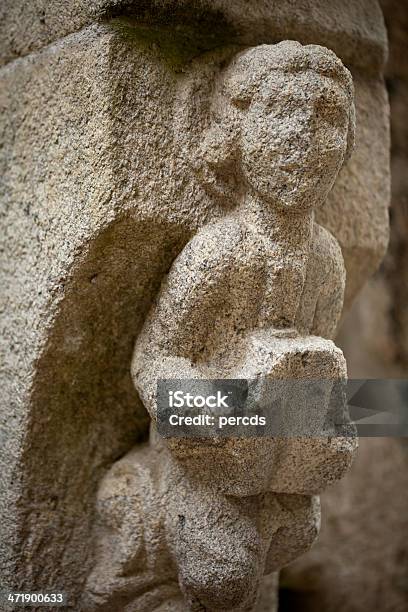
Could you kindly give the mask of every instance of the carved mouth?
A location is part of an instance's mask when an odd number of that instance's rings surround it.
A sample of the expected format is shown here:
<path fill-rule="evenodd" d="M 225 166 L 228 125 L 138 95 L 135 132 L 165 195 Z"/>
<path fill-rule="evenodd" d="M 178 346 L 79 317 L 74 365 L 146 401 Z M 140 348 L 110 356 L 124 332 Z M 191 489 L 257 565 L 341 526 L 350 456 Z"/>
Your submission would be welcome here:
<path fill-rule="evenodd" d="M 301 168 L 301 164 L 298 162 L 287 162 L 279 165 L 279 170 L 289 172 L 296 170 L 298 170 Z"/>

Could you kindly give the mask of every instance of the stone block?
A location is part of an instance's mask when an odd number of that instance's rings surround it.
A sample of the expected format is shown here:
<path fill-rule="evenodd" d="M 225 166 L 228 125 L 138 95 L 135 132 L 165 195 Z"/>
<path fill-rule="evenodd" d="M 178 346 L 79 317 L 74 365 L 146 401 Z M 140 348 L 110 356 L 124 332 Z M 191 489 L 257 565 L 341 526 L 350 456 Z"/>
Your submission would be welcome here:
<path fill-rule="evenodd" d="M 4 177 L 2 199 L 4 310 L 2 321 L 2 406 L 1 493 L 2 565 L 8 569 L 1 583 L 46 588 L 62 586 L 72 594 L 85 571 L 94 486 L 105 467 L 146 433 L 148 419 L 131 382 L 129 368 L 134 340 L 155 292 L 198 212 L 193 194 L 182 196 L 190 187 L 171 171 L 175 147 L 169 131 L 174 99 L 174 74 L 164 62 L 153 60 L 154 51 L 136 46 L 132 37 L 124 37 L 113 27 L 93 26 L 33 55 L 2 68 L 2 168 Z"/>
<path fill-rule="evenodd" d="M 252 0 L 249 12 L 247 0 L 113 0 L 77 0 L 68 3 L 61 0 L 3 0 L 0 10 L 1 38 L 0 55 L 1 63 L 7 62 L 16 57 L 27 54 L 97 21 L 106 21 L 117 16 L 127 16 L 147 25 L 162 24 L 172 29 L 185 25 L 199 38 L 203 32 L 211 32 L 233 42 L 249 46 L 261 43 L 272 43 L 284 39 L 294 39 L 304 44 L 317 43 L 332 48 L 345 63 L 360 65 L 366 68 L 377 70 L 383 66 L 386 54 L 386 36 L 381 12 L 377 0 L 348 0 L 340 4 L 335 0 L 299 0 L 294 7 L 292 0 Z"/>

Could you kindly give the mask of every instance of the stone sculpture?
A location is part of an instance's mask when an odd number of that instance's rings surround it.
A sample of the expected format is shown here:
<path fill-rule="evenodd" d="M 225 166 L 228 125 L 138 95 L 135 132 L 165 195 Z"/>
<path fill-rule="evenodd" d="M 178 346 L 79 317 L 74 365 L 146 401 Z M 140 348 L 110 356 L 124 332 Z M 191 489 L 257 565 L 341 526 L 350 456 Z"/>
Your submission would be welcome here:
<path fill-rule="evenodd" d="M 230 560 L 219 573 L 219 589 L 224 590 L 226 606 L 232 601 L 226 580 L 236 565 L 243 576 L 247 565 L 234 564 L 234 551 L 241 550 L 241 559 L 255 559 L 251 593 L 256 587 L 270 533 L 280 521 L 267 555 L 268 571 L 284 563 L 283 544 L 292 546 L 288 559 L 314 538 L 315 523 L 307 517 L 311 494 L 344 470 L 337 443 L 315 446 L 312 455 L 304 445 L 276 443 L 272 458 L 266 442 L 241 453 L 243 441 L 229 449 L 179 446 L 152 438 L 147 446 L 150 418 L 132 382 L 129 365 L 164 276 L 195 235 L 241 206 L 240 189 L 227 177 L 242 179 L 242 168 L 215 144 L 228 141 L 228 130 L 218 130 L 232 114 L 221 112 L 222 88 L 236 55 L 251 47 L 287 40 L 319 44 L 333 50 L 353 75 L 356 116 L 356 148 L 342 168 L 324 206 L 315 211 L 315 221 L 329 231 L 341 247 L 347 273 L 344 312 L 382 260 L 388 242 L 389 162 L 389 112 L 384 76 L 387 48 L 386 30 L 378 0 L 297 0 L 251 0 L 249 11 L 247 0 L 104 0 L 79 2 L 3 0 L 0 9 L 0 142 L 1 261 L 0 370 L 0 582 L 4 588 L 28 591 L 65 590 L 70 608 L 85 611 L 102 605 L 109 610 L 186 607 L 189 597 L 216 604 L 216 593 L 203 586 L 203 598 L 171 541 L 188 547 L 184 558 L 203 568 L 206 553 L 219 569 L 223 557 Z M 333 259 L 313 240 L 310 248 L 317 266 L 309 267 L 295 326 L 300 336 L 330 337 L 323 330 L 324 313 L 320 310 L 318 331 L 312 328 L 315 286 L 330 293 Z M 160 480 L 153 471 L 161 461 L 168 462 L 169 475 L 160 467 L 164 488 L 177 465 L 184 475 L 170 496 L 135 496 L 136 487 L 125 487 L 128 471 L 143 474 L 143 483 L 158 491 Z M 250 485 L 255 487 L 287 509 L 282 516 L 276 507 L 257 537 L 256 505 L 246 508 L 243 495 Z M 198 532 L 193 534 L 191 508 L 193 502 L 212 506 L 214 520 L 200 560 Z M 264 577 L 257 612 L 270 612 L 276 572 Z M 247 526 L 247 541 L 228 538 L 227 513 Z M 143 521 L 148 562 L 137 556 L 137 521 Z M 106 537 L 109 508 L 117 526 L 122 515 L 127 531 L 110 530 L 111 546 Z M 290 342 L 275 332 L 264 348 Z M 124 495 L 113 504 L 119 485 L 118 469 L 123 471 Z M 194 461 L 199 462 L 204 482 L 193 483 Z M 156 527 L 155 515 L 166 516 L 169 528 Z M 179 522 L 183 537 L 170 537 Z M 272 353 L 269 372 L 278 372 Z M 248 352 L 242 365 L 255 363 Z M 203 462 L 215 477 L 209 482 Z M 112 561 L 103 571 L 103 555 Z M 313 223 L 313 233 L 327 235 Z M 133 511 L 141 501 L 147 511 Z M 259 393 L 268 379 L 260 376 Z M 216 530 L 217 509 L 223 512 Z M 226 505 L 234 496 L 236 509 Z M 238 471 L 246 478 L 231 480 Z M 126 498 L 133 501 L 123 514 Z M 236 496 L 223 495 L 234 487 Z M 118 544 L 124 545 L 122 562 Z"/>
<path fill-rule="evenodd" d="M 160 438 L 155 431 L 157 379 L 256 378 L 260 385 L 269 379 L 323 378 L 334 379 L 346 377 L 345 359 L 332 342 L 343 306 L 345 272 L 341 250 L 335 238 L 315 221 L 315 210 L 323 205 L 354 145 L 354 105 L 352 77 L 334 53 L 323 47 L 287 41 L 274 45 L 264 45 L 239 52 L 218 75 L 211 110 L 211 121 L 190 164 L 209 197 L 218 202 L 217 212 L 186 245 L 174 261 L 136 341 L 132 365 L 132 380 L 153 421 L 150 440 L 114 464 L 103 480 L 98 492 L 95 565 L 88 579 L 84 602 L 87 610 L 157 610 L 254 610 L 262 576 L 277 570 L 310 547 L 317 534 L 319 522 L 318 494 L 349 467 L 356 444 L 353 438 L 232 439 L 204 441 Z M 327 408 L 327 398 L 322 398 L 322 414 Z"/>

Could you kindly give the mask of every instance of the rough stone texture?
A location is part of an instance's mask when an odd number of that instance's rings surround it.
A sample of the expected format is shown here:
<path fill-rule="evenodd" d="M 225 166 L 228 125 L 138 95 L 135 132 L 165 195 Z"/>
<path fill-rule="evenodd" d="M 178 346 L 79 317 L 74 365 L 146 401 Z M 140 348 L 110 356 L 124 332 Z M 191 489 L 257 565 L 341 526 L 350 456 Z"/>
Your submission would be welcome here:
<path fill-rule="evenodd" d="M 314 208 L 323 205 L 339 171 L 354 147 L 354 108 L 351 76 L 335 55 L 324 48 L 285 42 L 272 46 L 260 46 L 238 54 L 216 80 L 209 117 L 196 158 L 190 156 L 196 173 L 225 214 L 203 225 L 174 261 L 136 342 L 132 365 L 133 381 L 154 422 L 156 418 L 156 379 L 221 378 L 256 378 L 260 385 L 269 379 L 336 379 L 346 377 L 344 359 L 328 338 L 335 332 L 342 309 L 345 275 L 341 251 L 334 238 L 314 222 Z M 158 462 L 159 482 L 148 485 L 171 492 L 158 497 L 143 514 L 166 517 L 162 532 L 175 565 L 173 581 L 179 584 L 190 606 L 216 610 L 252 610 L 262 574 L 280 568 L 308 548 L 316 535 L 318 518 L 311 495 L 318 493 L 332 480 L 341 477 L 350 464 L 355 446 L 355 440 L 332 437 L 315 439 L 229 439 L 218 443 L 170 438 L 168 455 L 158 454 L 153 444 L 145 461 L 133 452 L 126 460 L 137 471 Z M 128 530 L 114 539 L 111 530 L 101 536 L 102 558 L 97 561 L 85 594 L 107 609 L 123 590 L 123 569 L 105 561 L 128 549 Z M 126 513 L 131 493 L 124 493 L 113 466 L 109 482 L 110 520 L 117 524 Z M 137 551 L 129 547 L 127 563 L 138 576 Z M 158 546 L 145 543 L 148 558 Z M 147 488 L 144 479 L 142 485 L 131 484 L 131 491 Z M 325 415 L 327 398 L 321 398 L 320 412 Z M 135 610 L 144 605 L 135 598 Z M 127 585 L 127 596 L 132 597 L 132 587 Z M 136 598 L 139 587 L 132 586 Z"/>
<path fill-rule="evenodd" d="M 322 496 L 322 528 L 319 541 L 313 551 L 285 572 L 284 583 L 290 596 L 290 611 L 323 609 L 330 611 L 363 612 L 372 608 L 384 612 L 404 612 L 408 606 L 408 448 L 406 439 L 361 439 L 357 458 L 350 472 L 343 481 Z M 408 32 L 408 9 L 406 4 L 391 0 L 384 0 L 382 4 L 390 39 L 390 57 L 386 72 L 390 95 L 392 147 L 391 171 L 392 175 L 391 234 L 390 247 L 381 270 L 364 288 L 344 322 L 338 340 L 347 360 L 349 375 L 358 378 L 408 378 L 408 325 L 407 320 L 408 280 L 408 189 L 406 168 L 408 161 L 407 111 L 408 103 L 408 65 L 406 53 L 406 43 Z"/>
<path fill-rule="evenodd" d="M 392 236 L 389 253 L 385 263 L 383 278 L 392 303 L 392 311 L 389 316 L 390 336 L 394 349 L 393 358 L 390 360 L 394 366 L 403 366 L 405 373 L 408 369 L 408 316 L 407 312 L 408 294 L 408 243 L 407 239 L 408 225 L 408 179 L 406 169 L 408 154 L 408 128 L 406 118 L 406 113 L 408 102 L 408 63 L 406 53 L 406 38 L 408 34 L 408 11 L 406 6 L 400 5 L 396 2 L 389 0 L 383 4 L 385 13 L 389 25 L 391 45 L 391 55 L 386 74 L 389 87 L 392 116 L 392 157 L 391 162 L 392 178 L 392 203 L 391 212 Z"/>
<path fill-rule="evenodd" d="M 207 610 L 252 610 L 256 600 L 258 584 L 266 564 L 270 571 L 277 569 L 276 544 L 278 540 L 281 556 L 285 553 L 289 559 L 307 549 L 316 536 L 319 520 L 319 505 L 317 500 L 301 496 L 276 495 L 269 493 L 255 497 L 234 498 L 220 495 L 216 473 L 212 482 L 203 482 L 198 473 L 196 479 L 186 478 L 185 472 L 173 460 L 161 439 L 154 436 L 149 446 L 139 446 L 114 465 L 101 484 L 98 495 L 98 520 L 96 528 L 96 564 L 87 582 L 83 604 L 85 610 L 111 610 L 116 606 L 131 611 L 146 612 L 166 604 L 175 612 L 203 607 Z"/>
<path fill-rule="evenodd" d="M 311 612 L 322 609 L 328 612 L 361 612 L 374 609 L 383 612 L 406 612 L 408 599 L 408 558 L 406 540 L 408 529 L 407 509 L 408 499 L 408 449 L 406 440 L 382 438 L 362 438 L 360 442 L 357 457 L 349 475 L 322 496 L 322 526 L 318 543 L 310 552 L 283 572 L 280 585 L 292 594 L 287 608 L 294 611 Z"/>
<path fill-rule="evenodd" d="M 335 0 L 298 0 L 295 8 L 291 0 L 161 0 L 77 0 L 67 3 L 62 0 L 3 0 L 0 10 L 0 53 L 1 63 L 9 61 L 17 56 L 24 55 L 98 20 L 105 20 L 120 15 L 127 15 L 147 24 L 160 23 L 170 25 L 172 31 L 179 25 L 186 25 L 200 35 L 203 31 L 217 33 L 232 40 L 249 46 L 260 42 L 273 43 L 284 38 L 298 40 L 304 44 L 317 43 L 330 47 L 347 63 L 363 66 L 371 70 L 381 68 L 385 60 L 386 39 L 381 12 L 376 0 L 347 0 L 340 4 Z M 205 35 L 201 42 L 205 43 Z"/>
<path fill-rule="evenodd" d="M 318 221 L 335 235 L 342 249 L 347 272 L 347 281 L 345 301 L 345 311 L 350 306 L 353 300 L 368 278 L 376 271 L 386 252 L 389 236 L 388 205 L 390 198 L 390 186 L 389 179 L 384 177 L 384 169 L 389 167 L 389 109 L 383 79 L 366 79 L 355 71 L 354 76 L 355 98 L 357 120 L 356 147 L 350 166 L 341 171 L 334 188 L 329 196 L 327 206 L 319 210 L 317 214 Z"/>
<path fill-rule="evenodd" d="M 213 201 L 184 151 L 199 151 L 220 66 L 240 50 L 224 46 L 232 39 L 241 43 L 261 44 L 271 37 L 298 37 L 304 42 L 322 43 L 337 50 L 344 61 L 360 63 L 359 72 L 353 67 L 357 104 L 357 148 L 342 172 L 350 200 L 364 195 L 364 236 L 351 232 L 361 208 L 351 204 L 342 232 L 335 221 L 329 229 L 341 244 L 349 274 L 346 282 L 355 288 L 363 282 L 367 263 L 347 255 L 347 237 L 355 254 L 360 237 L 372 268 L 376 266 L 384 249 L 384 226 L 377 222 L 386 209 L 387 171 L 386 103 L 381 79 L 377 74 L 384 52 L 384 30 L 376 8 L 350 17 L 350 7 L 367 5 L 352 2 L 339 14 L 308 3 L 312 29 L 305 25 L 301 6 L 298 18 L 280 21 L 280 30 L 251 29 L 253 38 L 237 37 L 222 19 L 215 36 L 204 28 L 198 42 L 189 28 L 158 28 L 121 20 L 89 27 L 27 57 L 13 61 L 1 69 L 2 165 L 2 224 L 6 259 L 1 262 L 4 291 L 1 434 L 1 504 L 0 508 L 2 584 L 29 589 L 64 588 L 71 596 L 71 606 L 74 610 L 92 562 L 91 524 L 97 483 L 112 463 L 147 434 L 148 417 L 131 383 L 129 368 L 133 345 L 162 280 L 177 255 L 202 225 L 220 216 L 222 205 Z M 43 36 L 30 26 L 35 23 L 36 4 L 5 3 L 7 32 L 14 38 L 13 51 L 5 51 L 7 59 L 40 47 L 69 30 L 51 29 Z M 368 129 L 379 149 L 376 160 L 363 152 Z M 345 205 L 336 184 L 332 192 L 332 210 Z M 361 164 L 353 162 L 366 156 L 363 191 L 360 180 Z M 64 6 L 47 3 L 47 9 L 62 17 Z M 189 61 L 214 47 L 218 49 L 192 65 Z M 334 361 L 339 358 L 329 341 L 322 341 L 326 350 L 329 345 Z M 356 31 L 356 20 L 368 34 L 366 38 Z M 384 186 L 383 202 L 376 196 L 379 184 Z M 322 229 L 327 248 L 334 243 Z M 359 58 L 370 58 L 362 72 Z M 370 35 L 371 22 L 379 35 Z M 372 41 L 365 47 L 361 39 Z"/>
<path fill-rule="evenodd" d="M 134 339 L 160 281 L 188 231 L 203 211 L 182 175 L 170 170 L 168 161 L 174 146 L 167 127 L 171 123 L 174 75 L 165 62 L 155 59 L 155 51 L 111 27 L 92 27 L 38 54 L 10 65 L 2 70 L 2 110 L 8 110 L 3 127 L 5 139 L 2 162 L 5 173 L 3 208 L 7 260 L 2 263 L 7 314 L 3 321 L 5 342 L 2 378 L 3 432 L 6 444 L 2 450 L 2 542 L 9 579 L 29 585 L 58 586 L 62 580 L 71 594 L 85 568 L 94 487 L 104 467 L 130 447 L 147 428 L 147 418 L 130 381 L 129 368 Z"/>

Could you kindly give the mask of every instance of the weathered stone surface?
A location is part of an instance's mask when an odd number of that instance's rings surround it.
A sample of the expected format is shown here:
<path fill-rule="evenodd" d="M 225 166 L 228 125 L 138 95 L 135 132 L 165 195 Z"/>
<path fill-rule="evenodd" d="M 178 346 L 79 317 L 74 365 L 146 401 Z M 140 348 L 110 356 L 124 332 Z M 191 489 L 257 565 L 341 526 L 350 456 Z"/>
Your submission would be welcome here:
<path fill-rule="evenodd" d="M 354 75 L 355 97 L 357 122 L 355 151 L 349 165 L 342 170 L 329 197 L 327 206 L 318 211 L 316 219 L 334 235 L 341 246 L 347 272 L 347 283 L 345 301 L 345 309 L 347 309 L 367 279 L 376 271 L 386 252 L 389 236 L 388 207 L 390 199 L 389 160 L 390 137 L 389 132 L 389 106 L 383 79 L 367 79 L 357 72 Z M 388 176 L 383 175 L 385 168 Z"/>
<path fill-rule="evenodd" d="M 385 284 L 385 289 L 392 302 L 392 317 L 388 315 L 388 323 L 390 327 L 389 341 L 393 343 L 394 353 L 390 361 L 394 367 L 401 366 L 406 373 L 408 366 L 408 314 L 406 305 L 408 301 L 408 285 L 404 281 L 408 276 L 408 245 L 407 241 L 408 225 L 407 209 L 408 205 L 408 177 L 406 171 L 408 156 L 408 128 L 406 118 L 406 111 L 408 103 L 408 62 L 406 52 L 406 40 L 408 33 L 408 10 L 394 0 L 387 0 L 383 2 L 384 11 L 390 30 L 391 53 L 386 72 L 390 93 L 391 116 L 392 152 L 391 166 L 392 184 L 391 226 L 392 230 L 389 253 L 386 260 L 382 280 Z"/>
<path fill-rule="evenodd" d="M 174 146 L 167 129 L 172 120 L 174 74 L 147 47 L 135 53 L 132 39 L 123 40 L 114 28 L 93 27 L 39 54 L 2 69 L 3 158 L 3 227 L 7 259 L 3 261 L 6 312 L 3 320 L 2 425 L 5 444 L 2 449 L 2 526 L 3 567 L 9 567 L 4 580 L 44 588 L 64 583 L 72 595 L 84 571 L 93 501 L 93 489 L 104 466 L 130 447 L 146 429 L 147 419 L 130 381 L 129 366 L 134 339 L 161 278 L 201 211 L 182 176 L 169 171 L 169 159 Z"/>
<path fill-rule="evenodd" d="M 333 49 L 345 63 L 365 66 L 371 70 L 379 70 L 384 63 L 386 43 L 385 29 L 377 0 L 348 0 L 340 4 L 335 0 L 299 0 L 294 7 L 292 0 L 252 0 L 249 7 L 247 0 L 128 0 L 78 0 L 68 3 L 58 0 L 20 0 L 3 0 L 0 10 L 1 36 L 0 57 L 3 63 L 21 55 L 25 55 L 98 20 L 106 20 L 119 15 L 125 15 L 137 19 L 139 23 L 169 25 L 172 31 L 179 25 L 187 25 L 198 37 L 204 31 L 219 34 L 230 41 L 252 46 L 260 42 L 273 43 L 284 38 L 298 40 L 304 44 L 317 43 Z M 201 43 L 205 49 L 205 36 Z"/>
<path fill-rule="evenodd" d="M 299 607 L 293 606 L 294 610 L 313 611 L 317 608 L 330 612 L 336 612 L 340 609 L 346 612 L 361 612 L 372 609 L 388 612 L 405 612 L 408 598 L 408 583 L 406 537 L 408 526 L 407 512 L 408 496 L 407 445 L 405 440 L 378 438 L 361 439 L 356 460 L 349 474 L 331 490 L 322 496 L 322 526 L 319 542 L 311 551 L 284 572 L 282 581 L 286 588 L 298 593 Z"/>
<path fill-rule="evenodd" d="M 269 379 L 342 379 L 347 375 L 342 355 L 325 336 L 334 332 L 341 313 L 345 279 L 341 250 L 314 221 L 314 208 L 323 206 L 342 166 L 350 156 L 354 145 L 354 107 L 351 75 L 334 54 L 322 47 L 289 41 L 256 47 L 237 54 L 216 79 L 210 112 L 196 157 L 188 154 L 199 181 L 225 214 L 204 224 L 174 261 L 138 337 L 132 363 L 132 379 L 154 422 L 157 417 L 156 390 L 157 379 L 219 378 L 257 379 L 259 388 Z M 167 523 L 163 535 L 176 566 L 175 578 L 192 609 L 201 605 L 210 610 L 248 610 L 254 607 L 262 575 L 278 569 L 309 547 L 317 534 L 318 510 L 311 495 L 320 492 L 329 481 L 340 477 L 350 465 L 356 441 L 322 434 L 320 438 L 278 440 L 260 438 L 201 441 L 170 438 L 167 457 L 162 455 L 158 487 L 176 493 L 157 501 L 146 514 L 165 515 Z M 101 562 L 96 564 L 96 576 L 88 588 L 91 594 L 110 586 L 108 594 L 98 596 L 105 606 L 120 588 L 121 571 Z M 327 265 L 327 289 L 315 280 L 324 274 L 316 254 L 319 250 Z M 330 398 L 320 397 L 319 418 L 325 419 Z M 113 546 L 110 532 L 104 535 L 105 549 Z M 140 460 L 136 455 L 128 460 L 139 470 Z M 118 508 L 109 511 L 114 518 L 125 513 Z M 113 498 L 123 498 L 115 488 L 112 474 Z M 123 552 L 122 538 L 117 537 L 116 548 Z M 182 529 L 176 521 L 182 516 Z M 154 448 L 149 463 L 154 463 Z"/>
<path fill-rule="evenodd" d="M 404 612 L 408 607 L 408 451 L 406 439 L 361 439 L 358 455 L 351 471 L 342 482 L 334 486 L 322 496 L 323 520 L 319 541 L 313 551 L 285 571 L 285 582 L 292 595 L 292 610 L 340 609 L 346 612 L 366 612 L 369 608 L 388 612 Z M 391 232 L 390 246 L 381 269 L 360 293 L 342 325 L 337 341 L 347 360 L 349 375 L 356 378 L 407 378 L 408 358 L 408 241 L 407 205 L 408 199 L 407 167 L 408 159 L 407 109 L 408 105 L 408 64 L 406 52 L 408 29 L 408 12 L 406 4 L 393 0 L 382 0 L 390 41 L 390 58 L 386 71 L 390 97 L 392 149 L 391 168 L 392 177 Z"/>
<path fill-rule="evenodd" d="M 284 551 L 288 560 L 309 548 L 317 533 L 319 522 L 319 500 L 298 496 L 265 494 L 254 499 L 250 497 L 236 498 L 219 495 L 216 473 L 212 483 L 203 481 L 199 472 L 194 479 L 186 479 L 184 471 L 172 459 L 162 440 L 156 436 L 149 446 L 138 446 L 115 464 L 99 487 L 97 506 L 98 510 L 96 563 L 86 585 L 83 604 L 85 610 L 110 610 L 120 605 L 130 611 L 145 612 L 167 603 L 174 612 L 192 609 L 201 605 L 210 610 L 252 610 L 257 598 L 257 590 L 266 563 L 269 572 L 276 569 Z"/>
<path fill-rule="evenodd" d="M 31 589 L 62 588 L 71 594 L 74 609 L 91 565 L 90 536 L 96 487 L 105 470 L 147 433 L 148 417 L 132 386 L 129 369 L 133 346 L 162 279 L 179 253 L 201 226 L 223 214 L 223 206 L 212 200 L 184 151 L 200 151 L 219 67 L 240 49 L 221 47 L 194 63 L 189 62 L 203 51 L 230 40 L 230 30 L 222 20 L 217 36 L 203 34 L 198 45 L 186 29 L 154 28 L 119 20 L 85 29 L 33 55 L 15 61 L 2 68 L 1 111 L 2 117 L 3 220 L 6 259 L 1 265 L 5 281 L 4 351 L 2 390 L 1 509 L 3 583 Z M 361 53 L 360 38 L 351 28 L 308 30 L 302 22 L 303 40 L 354 50 L 351 57 L 370 57 L 369 73 L 378 70 L 377 43 L 370 47 L 374 54 Z M 387 202 L 371 197 L 378 184 L 371 180 L 377 173 L 386 186 L 387 168 L 367 162 L 366 201 L 374 203 L 365 217 L 371 261 L 378 261 L 382 250 L 383 228 L 373 224 L 375 206 L 385 210 Z M 377 113 L 384 113 L 385 101 L 372 112 L 368 93 L 358 109 L 357 123 L 362 135 L 370 127 L 385 151 L 384 129 L 378 132 Z M 15 53 L 25 53 L 52 40 L 24 29 L 28 46 L 21 45 L 10 26 Z M 358 191 L 359 177 L 353 161 L 365 139 L 359 139 L 356 152 L 344 169 L 351 199 Z M 362 72 L 356 82 L 357 100 L 360 86 L 370 92 L 383 85 Z M 12 5 L 7 15 L 29 16 L 36 6 Z M 249 29 L 237 40 L 256 44 L 264 42 L 264 30 L 252 30 L 254 38 L 245 38 Z M 334 332 L 332 319 L 319 317 L 321 334 L 328 337 Z M 290 22 L 281 21 L 282 37 L 296 36 L 292 14 Z M 349 230 L 339 234 L 340 245 L 350 233 L 358 206 L 350 207 Z M 362 264 L 354 261 L 346 283 L 362 283 L 353 279 Z M 321 230 L 327 248 L 339 253 L 328 233 Z M 383 34 L 382 25 L 372 10 L 364 28 L 373 19 Z M 325 339 L 323 347 L 336 354 L 333 345 Z M 338 222 L 329 227 L 336 238 Z M 54 15 L 64 14 L 60 5 Z"/>

